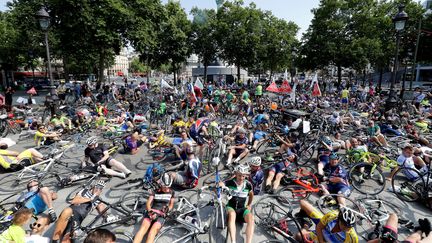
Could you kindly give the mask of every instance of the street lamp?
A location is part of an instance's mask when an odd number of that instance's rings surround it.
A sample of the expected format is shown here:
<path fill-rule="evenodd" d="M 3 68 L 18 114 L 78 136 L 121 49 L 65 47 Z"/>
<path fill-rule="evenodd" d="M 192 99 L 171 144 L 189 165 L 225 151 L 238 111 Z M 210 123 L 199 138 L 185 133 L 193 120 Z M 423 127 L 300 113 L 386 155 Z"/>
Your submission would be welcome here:
<path fill-rule="evenodd" d="M 50 56 L 50 52 L 48 38 L 48 31 L 50 24 L 50 17 L 48 13 L 44 7 L 40 7 L 42 8 L 36 13 L 36 16 L 39 22 L 39 24 L 41 28 L 45 33 L 45 41 L 47 57 L 48 66 L 48 70 L 50 81 L 51 91 L 50 89 L 51 95 L 51 96 L 54 100 L 55 95 L 55 91 L 54 82 L 52 74 Z"/>
<path fill-rule="evenodd" d="M 293 46 L 291 49 L 292 60 L 291 73 L 291 77 L 293 83 L 294 81 L 294 77 L 296 74 L 295 62 L 295 58 L 297 53 L 297 49 Z"/>
<path fill-rule="evenodd" d="M 394 108 L 397 102 L 397 98 L 395 92 L 395 85 L 399 62 L 398 64 L 399 53 L 400 37 L 400 32 L 404 30 L 406 22 L 408 19 L 408 15 L 404 10 L 405 6 L 403 5 L 399 5 L 399 9 L 398 13 L 394 16 L 392 20 L 394 24 L 396 32 L 396 48 L 394 65 L 393 72 L 390 89 L 390 93 L 388 98 L 386 102 L 386 109 L 388 110 Z"/>

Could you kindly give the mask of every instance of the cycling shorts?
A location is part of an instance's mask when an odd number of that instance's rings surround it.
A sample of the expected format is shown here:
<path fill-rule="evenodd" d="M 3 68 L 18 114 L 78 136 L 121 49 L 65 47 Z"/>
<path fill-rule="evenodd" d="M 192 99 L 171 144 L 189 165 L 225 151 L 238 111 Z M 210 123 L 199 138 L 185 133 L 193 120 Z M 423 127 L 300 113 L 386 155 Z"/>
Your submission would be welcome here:
<path fill-rule="evenodd" d="M 383 228 L 383 230 L 380 238 L 382 243 L 389 243 L 398 242 L 397 239 L 398 237 L 397 228 L 395 228 L 389 225 L 385 225 Z M 408 240 L 407 242 L 409 242 Z"/>
<path fill-rule="evenodd" d="M 274 165 L 270 168 L 270 171 L 273 171 L 275 174 L 282 173 L 285 171 L 286 167 L 284 162 L 280 162 Z"/>
<path fill-rule="evenodd" d="M 46 204 L 43 200 L 41 196 L 38 194 L 36 194 L 36 195 L 26 202 L 25 207 L 29 209 L 33 209 L 33 213 L 36 215 L 37 215 L 43 212 L 48 209 L 48 208 Z"/>
<path fill-rule="evenodd" d="M 324 165 L 324 166 L 328 164 L 330 160 L 329 157 L 329 155 L 320 155 L 318 158 L 319 162 L 323 163 Z"/>
<path fill-rule="evenodd" d="M 156 223 L 157 222 L 161 224 L 163 226 L 166 220 L 166 219 L 158 214 L 156 214 L 156 218 L 152 220 L 147 210 L 144 212 L 143 219 L 143 220 L 147 220 L 146 219 L 152 222 L 152 223 Z"/>
<path fill-rule="evenodd" d="M 236 215 L 236 222 L 243 223 L 245 223 L 245 218 L 247 214 L 251 213 L 250 210 L 245 207 L 241 208 L 234 209 L 233 207 L 227 206 L 226 209 L 228 211 L 232 210 L 235 211 Z"/>
<path fill-rule="evenodd" d="M 342 183 L 338 183 L 334 184 L 328 184 L 327 187 L 328 191 L 332 194 L 340 194 L 348 197 L 350 195 L 351 191 L 350 187 L 349 186 Z"/>
<path fill-rule="evenodd" d="M 347 104 L 348 102 L 348 98 L 342 98 L 342 102 L 343 104 Z"/>
<path fill-rule="evenodd" d="M 203 137 L 199 135 L 194 135 L 193 137 L 191 133 L 191 137 L 197 144 L 197 145 L 201 146 L 205 144 L 205 141 Z"/>

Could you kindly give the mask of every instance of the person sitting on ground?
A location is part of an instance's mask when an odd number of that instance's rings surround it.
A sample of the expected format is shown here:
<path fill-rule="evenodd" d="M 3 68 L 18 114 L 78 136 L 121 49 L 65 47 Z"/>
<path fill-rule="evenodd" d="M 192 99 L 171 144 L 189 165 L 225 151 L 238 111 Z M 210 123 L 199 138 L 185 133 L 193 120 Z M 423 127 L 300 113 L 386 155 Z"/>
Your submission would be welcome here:
<path fill-rule="evenodd" d="M 37 180 L 33 179 L 27 183 L 27 190 L 21 193 L 20 197 L 17 200 L 17 204 L 23 205 L 23 207 L 33 210 L 33 213 L 36 215 L 40 214 L 47 210 L 48 210 L 49 219 L 53 223 L 57 218 L 56 214 L 53 208 L 53 201 L 57 199 L 57 193 L 51 190 L 45 186 L 40 187 Z"/>
<path fill-rule="evenodd" d="M 133 155 L 135 154 L 139 151 L 139 147 L 144 143 L 145 143 L 147 139 L 141 134 L 139 134 L 136 130 L 134 133 L 126 137 L 125 142 L 126 146 L 125 149 L 125 153 L 129 153 Z"/>
<path fill-rule="evenodd" d="M 174 206 L 175 198 L 175 194 L 171 187 L 173 181 L 169 174 L 164 173 L 158 183 L 160 187 L 156 190 L 153 191 L 146 202 L 146 210 L 144 213 L 143 219 L 140 227 L 134 238 L 134 243 L 141 243 L 146 233 L 148 232 L 146 242 L 150 243 L 154 242 L 155 237 L 163 226 L 165 222 L 166 214 L 172 210 Z"/>
<path fill-rule="evenodd" d="M 84 159 L 82 163 L 82 168 L 86 167 L 89 160 L 96 166 L 101 166 L 102 170 L 107 174 L 112 176 L 116 176 L 124 179 L 130 176 L 131 172 L 125 165 L 110 156 L 108 149 L 103 146 L 99 146 L 97 137 L 91 137 L 86 141 L 87 147 L 84 151 L 84 155 L 85 155 Z"/>
<path fill-rule="evenodd" d="M 370 120 L 369 120 L 367 129 L 367 133 L 370 137 L 370 141 L 375 143 L 379 145 L 379 146 L 388 147 L 388 144 L 384 136 L 384 135 L 381 134 L 380 127 L 377 125 L 376 125 L 374 121 Z"/>
<path fill-rule="evenodd" d="M 327 181 L 327 185 L 322 187 L 325 195 L 330 194 L 335 194 L 342 195 L 337 197 L 339 205 L 345 205 L 345 199 L 343 196 L 347 197 L 351 194 L 351 189 L 348 182 L 348 173 L 344 167 L 339 164 L 339 159 L 336 153 L 332 153 L 330 156 L 330 161 L 324 168 L 324 172 L 326 176 L 325 181 Z"/>
<path fill-rule="evenodd" d="M 0 234 L 0 242 L 5 242 L 24 243 L 25 241 L 26 233 L 23 227 L 23 226 L 27 224 L 32 217 L 33 214 L 31 209 L 23 208 L 15 213 L 12 220 L 12 225 L 7 228 L 4 232 Z"/>
<path fill-rule="evenodd" d="M 262 168 L 260 167 L 261 163 L 261 158 L 258 156 L 254 157 L 252 157 L 248 164 L 249 164 L 251 173 L 250 174 L 248 179 L 250 183 L 251 183 L 253 187 L 253 191 L 254 195 L 256 195 L 260 194 L 262 188 L 262 184 L 264 180 L 264 172 Z"/>
<path fill-rule="evenodd" d="M 269 124 L 266 123 L 258 125 L 253 133 L 250 133 L 249 137 L 249 141 L 251 141 L 252 145 L 252 149 L 254 152 L 257 148 L 258 144 L 260 144 L 260 142 L 264 140 L 268 133 L 264 132 L 268 129 L 268 125 Z"/>
<path fill-rule="evenodd" d="M 208 137 L 209 136 L 208 131 L 208 125 L 209 127 L 211 121 L 210 118 L 205 117 L 201 117 L 203 118 L 200 118 L 194 123 L 190 126 L 190 130 L 189 133 L 191 138 L 197 143 L 198 147 L 198 157 L 201 158 L 202 156 L 204 146 L 203 145 L 207 142 L 206 137 Z"/>
<path fill-rule="evenodd" d="M 61 114 L 56 114 L 51 118 L 50 122 L 56 131 L 57 130 L 62 129 L 66 129 L 71 130 L 72 128 L 72 123 L 70 119 L 65 116 L 66 115 L 59 113 Z"/>
<path fill-rule="evenodd" d="M 300 200 L 300 212 L 296 214 L 296 218 L 301 219 L 310 218 L 316 226 L 315 231 L 310 231 L 308 226 L 304 224 L 302 226 L 302 230 L 295 237 L 297 241 L 314 242 L 320 243 L 323 242 L 358 243 L 358 236 L 354 227 L 356 223 L 356 215 L 352 210 L 346 207 L 342 207 L 338 210 L 332 211 L 324 215 L 318 210 L 305 200 Z"/>
<path fill-rule="evenodd" d="M 28 243 L 49 243 L 50 241 L 51 240 L 47 237 L 43 237 L 44 232 L 47 230 L 51 222 L 48 216 L 46 215 L 42 214 L 37 216 L 37 220 L 31 224 L 30 225 L 31 230 L 31 234 L 25 238 L 25 242 Z"/>
<path fill-rule="evenodd" d="M 228 155 L 227 166 L 231 165 L 233 157 L 234 158 L 235 157 L 234 163 L 237 163 L 248 155 L 249 151 L 247 148 L 248 143 L 249 145 L 248 139 L 246 136 L 246 131 L 244 128 L 240 128 L 237 130 L 237 134 L 235 137 L 231 137 L 227 136 L 226 139 L 231 141 L 234 142 L 234 145 L 227 148 L 229 150 Z"/>
<path fill-rule="evenodd" d="M 402 151 L 402 153 L 397 159 L 398 167 L 394 168 L 394 169 L 391 174 L 391 178 L 393 175 L 397 170 L 400 167 L 414 169 L 412 170 L 404 170 L 405 175 L 409 180 L 413 181 L 417 179 L 420 175 L 416 171 L 416 170 L 420 171 L 420 173 L 426 172 L 428 171 L 428 167 L 424 161 L 420 158 L 416 156 L 413 156 L 414 152 L 414 147 L 410 145 L 406 145 Z"/>
<path fill-rule="evenodd" d="M 49 145 L 55 143 L 56 141 L 60 141 L 60 138 L 61 134 L 56 132 L 48 132 L 48 131 L 45 125 L 41 124 L 39 124 L 36 132 L 34 138 L 37 147 L 39 147 L 41 145 Z"/>
<path fill-rule="evenodd" d="M 320 180 L 323 177 L 324 173 L 323 168 L 328 164 L 330 159 L 329 158 L 330 155 L 333 150 L 332 140 L 327 136 L 325 136 L 320 139 L 320 145 L 318 149 L 318 166 L 317 164 L 318 171 L 317 176 Z"/>
<path fill-rule="evenodd" d="M 396 242 L 405 243 L 425 243 L 432 242 L 432 234 L 430 234 L 431 230 L 431 222 L 426 218 L 418 220 L 419 225 L 413 230 L 416 231 L 407 237 L 402 241 L 398 241 L 398 217 L 395 213 L 391 213 L 388 218 L 382 231 L 380 236 L 376 239 L 370 240 L 366 243 L 392 243 Z M 423 239 L 423 233 L 427 236 Z"/>
<path fill-rule="evenodd" d="M 70 206 L 66 208 L 62 211 L 58 220 L 55 226 L 52 238 L 52 243 L 58 243 L 66 228 L 70 221 L 74 226 L 72 230 L 78 230 L 81 224 L 86 217 L 86 216 L 90 214 L 93 209 L 96 208 L 99 214 L 105 212 L 106 205 L 101 202 L 99 198 L 106 183 L 102 180 L 99 180 L 92 188 L 88 189 L 84 189 L 77 193 L 72 200 Z M 105 214 L 104 216 L 106 222 L 108 222 L 116 218 L 114 215 Z M 71 237 L 68 232 L 63 238 L 63 240 Z"/>
<path fill-rule="evenodd" d="M 297 158 L 297 155 L 295 154 L 290 150 L 289 149 L 287 153 L 288 157 L 282 161 L 275 164 L 269 169 L 268 174 L 265 185 L 265 190 L 266 192 L 271 194 L 275 192 L 278 188 L 280 184 L 281 180 L 285 175 L 287 169 L 289 168 L 290 164 L 295 162 Z"/>
<path fill-rule="evenodd" d="M 230 192 L 231 198 L 228 202 L 226 206 L 227 213 L 228 230 L 230 236 L 231 242 L 236 242 L 236 227 L 235 222 L 247 223 L 246 230 L 246 243 L 251 243 L 253 237 L 255 224 L 253 215 L 251 210 L 254 195 L 252 185 L 246 178 L 250 175 L 249 167 L 246 165 L 238 165 L 235 170 L 235 177 L 224 182 L 220 182 L 220 187 L 227 187 Z"/>
<path fill-rule="evenodd" d="M 341 132 L 345 131 L 344 128 L 344 121 L 340 115 L 339 116 L 339 112 L 334 112 L 329 118 L 330 124 L 332 124 L 335 128 L 336 129 L 340 129 Z"/>
<path fill-rule="evenodd" d="M 175 144 L 174 145 L 175 153 L 177 158 L 183 161 L 183 162 L 187 160 L 187 149 L 193 146 L 192 142 L 193 141 L 188 138 L 186 131 L 182 131 L 181 134 L 181 140 L 179 145 Z"/>
<path fill-rule="evenodd" d="M 21 170 L 25 167 L 43 161 L 44 156 L 34 148 L 27 149 L 20 153 L 16 151 L 6 149 L 9 147 L 5 144 L 0 144 L 0 172 L 13 172 Z"/>
<path fill-rule="evenodd" d="M 116 235 L 107 229 L 99 228 L 94 230 L 89 233 L 88 234 L 83 243 L 115 243 L 116 241 Z"/>
<path fill-rule="evenodd" d="M 184 188 L 195 188 L 198 184 L 198 180 L 199 180 L 202 167 L 202 164 L 198 157 L 196 159 L 194 150 L 192 147 L 188 147 L 186 152 L 188 157 L 186 163 L 187 163 L 185 168 L 184 171 L 175 172 L 171 172 L 170 175 L 173 180 L 174 185 L 176 185 L 180 186 Z"/>

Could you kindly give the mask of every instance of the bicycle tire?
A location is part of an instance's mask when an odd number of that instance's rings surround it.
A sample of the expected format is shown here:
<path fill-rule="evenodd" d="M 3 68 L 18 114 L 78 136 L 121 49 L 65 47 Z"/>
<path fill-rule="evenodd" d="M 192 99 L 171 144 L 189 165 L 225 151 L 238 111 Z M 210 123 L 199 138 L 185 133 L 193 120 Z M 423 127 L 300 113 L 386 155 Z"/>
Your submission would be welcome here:
<path fill-rule="evenodd" d="M 132 243 L 133 241 L 133 237 L 130 233 L 117 230 L 116 229 L 113 233 L 115 234 L 116 238 L 116 243 Z"/>
<path fill-rule="evenodd" d="M 6 126 L 5 122 L 1 122 L 0 127 L 1 137 L 6 137 L 8 135 L 9 131 L 8 127 Z"/>
<path fill-rule="evenodd" d="M 404 201 L 409 202 L 413 202 L 418 201 L 421 197 L 421 186 L 426 185 L 419 171 L 411 168 L 402 167 L 398 169 L 393 175 L 391 179 L 393 193 L 395 193 L 398 198 Z M 413 180 L 406 176 L 412 176 L 412 178 L 416 177 L 419 179 Z"/>
<path fill-rule="evenodd" d="M 221 170 L 223 171 L 219 171 L 219 175 L 220 181 L 225 181 L 232 177 L 232 171 L 228 170 Z M 203 182 L 203 184 L 207 185 L 215 183 L 216 173 L 217 172 L 214 172 L 206 178 Z"/>
<path fill-rule="evenodd" d="M 67 203 L 71 203 L 73 199 L 78 193 L 79 192 L 85 188 L 81 185 L 77 187 L 76 187 L 67 195 L 66 200 Z"/>
<path fill-rule="evenodd" d="M 389 215 L 393 213 L 397 215 L 402 215 L 402 212 L 398 206 L 390 202 L 385 201 L 385 200 L 373 198 L 362 198 L 364 199 L 360 199 L 356 200 L 359 201 L 366 210 L 367 211 L 368 211 L 372 218 L 372 223 L 380 221 L 381 225 L 385 225 L 385 223 L 388 219 Z M 371 201 L 366 201 L 369 200 Z"/>
<path fill-rule="evenodd" d="M 178 226 L 173 226 L 165 228 L 162 229 L 156 237 L 154 242 L 159 243 L 170 243 L 187 242 L 198 243 L 197 239 L 193 238 L 192 236 L 187 238 L 183 239 L 186 235 L 193 234 L 192 230 L 185 227 L 185 226 L 180 225 Z"/>
<path fill-rule="evenodd" d="M 131 179 L 124 181 L 121 182 L 112 186 L 110 189 L 114 191 L 117 190 L 129 190 L 133 188 L 138 189 L 143 186 L 143 179 L 141 178 L 134 178 L 136 179 Z"/>
<path fill-rule="evenodd" d="M 271 196 L 262 197 L 255 203 L 254 204 L 252 210 L 259 220 L 264 220 L 268 218 L 268 215 L 264 215 L 268 212 L 263 213 L 259 213 L 258 214 L 257 209 L 265 209 L 269 207 L 264 207 L 264 204 L 270 204 L 270 203 L 275 205 L 279 211 L 278 212 L 282 217 L 287 216 L 292 210 L 292 206 L 289 201 L 290 206 L 284 205 L 281 204 L 278 199 L 278 196 L 274 195 L 269 195 Z M 269 202 L 265 202 L 265 200 L 274 200 Z"/>
<path fill-rule="evenodd" d="M 140 190 L 142 191 L 132 191 L 128 192 L 121 197 L 121 202 L 120 204 L 121 208 L 130 213 L 137 211 L 144 211 L 146 208 L 146 201 L 150 194 L 148 191 L 144 191 Z"/>
<path fill-rule="evenodd" d="M 352 166 L 349 172 L 349 178 L 353 187 L 358 191 L 363 194 L 376 195 L 380 193 L 384 190 L 386 183 L 386 179 L 378 165 L 374 169 L 374 164 L 360 162 Z"/>
<path fill-rule="evenodd" d="M 304 165 L 311 161 L 313 157 L 313 155 L 315 151 L 315 148 L 312 144 L 310 147 L 309 145 L 306 149 L 302 150 L 299 151 L 299 155 L 300 155 L 296 162 L 299 165 Z"/>
<path fill-rule="evenodd" d="M 301 200 L 306 199 L 310 196 L 311 192 L 308 192 L 307 189 L 299 185 L 289 185 L 285 187 L 284 187 L 277 191 L 277 193 L 276 193 L 278 201 L 282 204 L 291 206 L 291 201 L 293 200 L 297 201 Z"/>
<path fill-rule="evenodd" d="M 342 197 L 345 199 L 345 203 L 346 207 L 350 208 L 358 212 L 361 212 L 360 208 L 357 203 L 353 200 L 345 196 L 337 194 L 329 194 L 321 196 L 317 202 L 319 210 L 324 214 L 326 214 L 329 212 L 340 209 L 339 208 L 339 206 L 337 202 L 337 197 Z M 334 203 L 332 202 L 334 199 Z"/>
<path fill-rule="evenodd" d="M 276 150 L 279 149 L 275 146 L 274 148 L 269 140 L 265 140 L 267 141 L 262 142 L 257 148 L 256 152 L 257 154 L 262 155 L 266 153 L 270 154 L 276 152 Z"/>

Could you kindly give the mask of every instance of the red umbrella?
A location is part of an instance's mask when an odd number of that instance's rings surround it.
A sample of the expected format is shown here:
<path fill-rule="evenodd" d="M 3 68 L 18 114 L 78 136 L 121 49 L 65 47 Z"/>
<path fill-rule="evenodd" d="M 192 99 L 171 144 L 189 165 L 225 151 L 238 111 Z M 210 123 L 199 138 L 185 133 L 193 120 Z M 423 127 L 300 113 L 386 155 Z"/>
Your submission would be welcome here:
<path fill-rule="evenodd" d="M 34 87 L 33 87 L 26 92 L 28 94 L 36 95 L 37 93 Z"/>
<path fill-rule="evenodd" d="M 288 81 L 289 80 L 284 80 L 283 83 L 279 89 L 279 92 L 283 93 L 287 93 L 287 94 L 292 92 L 292 89 Z"/>
<path fill-rule="evenodd" d="M 279 92 L 279 89 L 274 81 L 266 88 L 266 91 L 275 92 Z"/>

